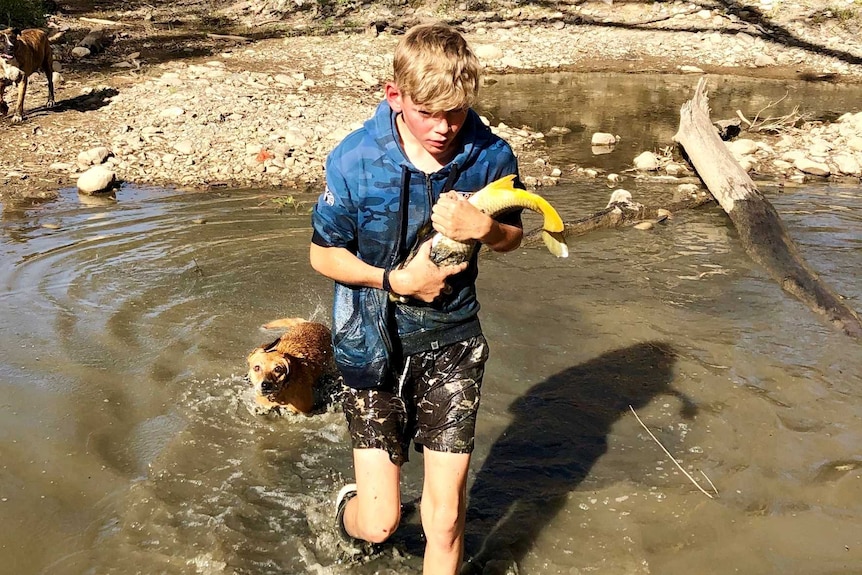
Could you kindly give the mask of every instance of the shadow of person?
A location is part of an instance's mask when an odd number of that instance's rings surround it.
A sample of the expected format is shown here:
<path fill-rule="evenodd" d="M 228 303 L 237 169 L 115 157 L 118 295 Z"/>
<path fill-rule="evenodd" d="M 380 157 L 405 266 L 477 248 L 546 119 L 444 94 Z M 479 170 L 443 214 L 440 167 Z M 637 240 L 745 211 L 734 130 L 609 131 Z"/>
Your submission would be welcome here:
<path fill-rule="evenodd" d="M 658 395 L 671 394 L 681 398 L 683 417 L 690 418 L 697 412 L 692 402 L 671 388 L 675 355 L 673 347 L 661 342 L 648 342 L 608 352 L 583 364 L 569 368 L 535 385 L 509 407 L 514 419 L 494 444 L 470 488 L 466 532 L 466 556 L 471 558 L 462 567 L 461 575 L 508 573 L 522 559 L 543 527 L 562 509 L 569 493 L 576 489 L 595 463 L 607 451 L 607 437 L 613 424 L 632 409 L 642 407 Z"/>

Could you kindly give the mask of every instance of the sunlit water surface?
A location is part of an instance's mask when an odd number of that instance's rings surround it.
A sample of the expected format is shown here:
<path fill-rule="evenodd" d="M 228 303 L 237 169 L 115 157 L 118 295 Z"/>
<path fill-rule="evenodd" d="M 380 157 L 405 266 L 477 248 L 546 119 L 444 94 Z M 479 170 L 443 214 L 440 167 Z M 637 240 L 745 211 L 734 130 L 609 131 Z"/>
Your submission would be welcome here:
<path fill-rule="evenodd" d="M 720 207 L 684 212 L 650 231 L 628 229 L 597 232 L 571 242 L 569 259 L 557 260 L 538 247 L 483 257 L 479 284 L 483 323 L 491 348 L 470 486 L 468 552 L 490 561 L 486 572 L 536 574 L 851 574 L 862 567 L 862 361 L 858 343 L 830 328 L 750 262 Z M 407 573 L 420 571 L 422 543 L 416 517 L 408 517 L 392 543 L 362 563 L 346 562 L 336 549 L 332 521 L 333 493 L 352 476 L 346 428 L 337 409 L 310 417 L 266 417 L 250 412 L 243 357 L 255 346 L 273 338 L 258 326 L 274 317 L 301 316 L 328 321 L 331 285 L 308 267 L 309 219 L 307 207 L 280 209 L 269 195 L 243 191 L 202 194 L 123 188 L 114 204 L 82 205 L 73 191 L 46 205 L 17 209 L 4 205 L 0 241 L 0 572 L 14 574 Z M 786 190 L 763 186 L 808 261 L 856 310 L 862 308 L 862 193 L 858 186 L 823 185 Z M 541 191 L 568 219 L 604 208 L 610 189 L 599 181 Z M 421 455 L 405 466 L 405 498 L 415 498 L 421 487 Z M 623 184 L 639 198 L 662 198 L 670 189 L 631 180 Z M 672 124 L 679 106 L 672 106 L 665 121 Z M 539 224 L 529 212 L 526 227 Z"/>

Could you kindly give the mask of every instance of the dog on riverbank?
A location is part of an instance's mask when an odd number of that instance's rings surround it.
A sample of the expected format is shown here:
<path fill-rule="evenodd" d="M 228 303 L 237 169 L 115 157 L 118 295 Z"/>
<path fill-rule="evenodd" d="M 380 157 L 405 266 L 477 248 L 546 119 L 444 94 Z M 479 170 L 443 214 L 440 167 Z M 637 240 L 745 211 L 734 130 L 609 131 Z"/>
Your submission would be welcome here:
<path fill-rule="evenodd" d="M 3 74 L 0 78 L 0 115 L 6 116 L 9 110 L 4 98 L 5 87 L 17 84 L 18 90 L 17 102 L 12 119 L 13 123 L 22 122 L 24 114 L 24 101 L 27 89 L 29 76 L 40 70 L 46 75 L 48 87 L 48 99 L 45 107 L 54 107 L 53 58 L 51 44 L 48 36 L 44 31 L 37 29 L 20 30 L 11 28 L 0 31 L 0 62 L 2 62 Z"/>
<path fill-rule="evenodd" d="M 332 368 L 331 332 L 325 325 L 300 318 L 288 318 L 274 321 L 264 325 L 264 329 L 288 329 L 283 335 L 269 344 L 255 348 L 247 357 L 248 369 L 248 378 L 255 390 L 255 401 L 261 406 L 267 408 L 283 408 L 292 413 L 310 414 L 315 407 L 315 389 L 322 376 Z"/>

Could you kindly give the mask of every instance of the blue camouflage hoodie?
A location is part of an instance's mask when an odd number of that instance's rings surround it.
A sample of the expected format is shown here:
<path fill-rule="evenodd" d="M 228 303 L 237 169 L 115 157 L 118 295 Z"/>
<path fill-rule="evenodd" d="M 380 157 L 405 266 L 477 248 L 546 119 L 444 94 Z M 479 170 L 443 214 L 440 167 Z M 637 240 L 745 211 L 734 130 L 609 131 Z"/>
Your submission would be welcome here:
<path fill-rule="evenodd" d="M 395 123 L 396 114 L 384 100 L 363 127 L 347 136 L 329 155 L 326 165 L 326 188 L 313 210 L 313 243 L 323 247 L 345 247 L 366 263 L 381 268 L 395 268 L 427 233 L 433 205 L 444 191 L 454 190 L 472 192 L 501 177 L 518 173 L 517 161 L 509 145 L 491 132 L 471 109 L 460 133 L 460 152 L 443 169 L 428 175 L 414 167 L 401 147 Z M 429 304 L 414 300 L 407 304 L 392 304 L 384 290 L 336 283 L 333 308 L 333 342 L 336 362 L 347 385 L 356 388 L 369 388 L 392 384 L 402 357 L 425 350 L 437 349 L 480 334 L 475 284 L 478 271 L 475 253 L 467 269 L 448 279 L 453 291 Z M 500 218 L 508 223 L 520 224 L 520 212 Z"/>

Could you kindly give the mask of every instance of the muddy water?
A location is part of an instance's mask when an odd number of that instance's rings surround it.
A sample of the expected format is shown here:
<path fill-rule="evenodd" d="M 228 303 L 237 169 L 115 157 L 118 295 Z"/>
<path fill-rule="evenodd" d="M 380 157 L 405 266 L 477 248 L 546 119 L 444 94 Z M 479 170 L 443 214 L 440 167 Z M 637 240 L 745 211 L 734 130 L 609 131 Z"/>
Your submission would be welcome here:
<path fill-rule="evenodd" d="M 862 359 L 857 343 L 834 331 L 780 289 L 747 258 L 721 209 L 708 207 L 678 216 L 648 233 L 631 229 L 596 233 L 572 242 L 567 261 L 532 248 L 484 258 L 479 284 L 483 324 L 492 347 L 470 486 L 468 550 L 488 563 L 487 573 L 519 573 L 688 574 L 765 573 L 846 574 L 859 572 L 862 561 Z M 364 563 L 346 563 L 333 547 L 332 495 L 351 474 L 342 414 L 332 411 L 309 418 L 274 418 L 251 414 L 243 374 L 245 353 L 273 336 L 257 327 L 272 317 L 303 316 L 327 320 L 332 287 L 307 265 L 309 218 L 305 210 L 280 209 L 267 195 L 251 192 L 192 195 L 145 189 L 122 189 L 115 204 L 82 206 L 73 192 L 52 203 L 19 210 L 4 205 L 0 233 L 0 572 L 52 574 L 207 573 L 410 573 L 421 567 L 421 541 L 415 516 L 408 518 L 392 544 Z M 858 310 L 862 307 L 862 193 L 859 188 L 820 185 L 779 192 L 764 186 L 810 264 Z M 598 182 L 542 190 L 568 218 L 604 207 L 609 189 Z M 421 457 L 405 467 L 405 496 L 416 497 L 421 485 Z M 669 190 L 629 181 L 636 197 L 659 197 Z M 675 122 L 676 105 L 665 120 Z"/>

